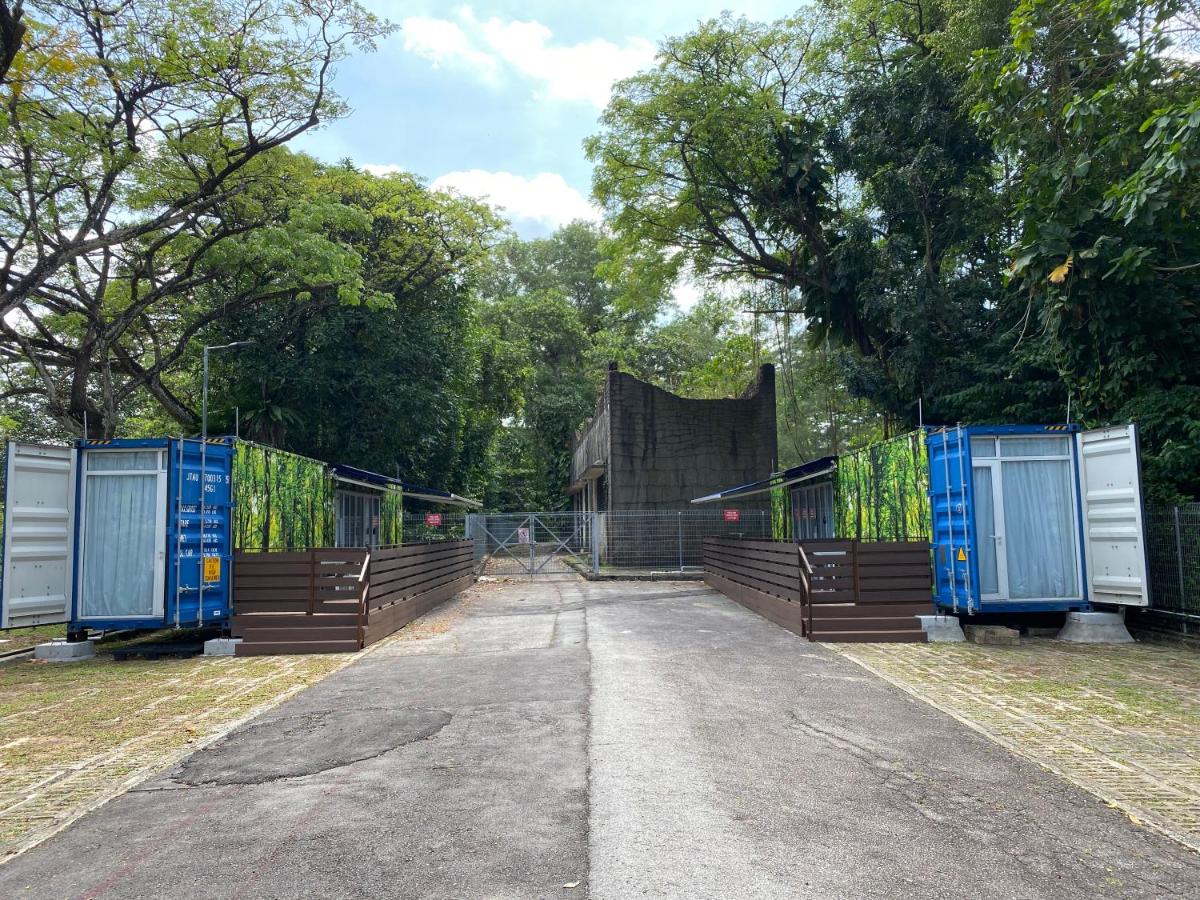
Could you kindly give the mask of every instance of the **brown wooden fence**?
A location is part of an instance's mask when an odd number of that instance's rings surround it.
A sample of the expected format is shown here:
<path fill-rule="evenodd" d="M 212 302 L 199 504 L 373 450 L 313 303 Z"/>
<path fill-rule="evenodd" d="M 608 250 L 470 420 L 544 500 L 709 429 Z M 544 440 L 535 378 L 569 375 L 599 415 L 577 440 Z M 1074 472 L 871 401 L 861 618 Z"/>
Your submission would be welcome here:
<path fill-rule="evenodd" d="M 474 540 L 462 540 L 415 544 L 372 550 L 369 569 L 370 591 L 367 604 L 368 612 L 363 645 L 368 645 L 397 630 L 469 586 L 474 581 Z"/>
<path fill-rule="evenodd" d="M 812 640 L 837 641 L 925 641 L 925 636 L 915 615 L 932 614 L 932 576 L 927 542 L 887 542 L 869 543 L 847 540 L 784 542 L 710 538 L 704 544 L 704 579 L 714 588 L 778 624 Z"/>
<path fill-rule="evenodd" d="M 445 541 L 375 549 L 319 549 L 290 552 L 240 552 L 234 558 L 232 635 L 242 638 L 237 655 L 337 652 L 355 651 L 381 639 L 465 588 L 473 581 L 473 541 Z"/>

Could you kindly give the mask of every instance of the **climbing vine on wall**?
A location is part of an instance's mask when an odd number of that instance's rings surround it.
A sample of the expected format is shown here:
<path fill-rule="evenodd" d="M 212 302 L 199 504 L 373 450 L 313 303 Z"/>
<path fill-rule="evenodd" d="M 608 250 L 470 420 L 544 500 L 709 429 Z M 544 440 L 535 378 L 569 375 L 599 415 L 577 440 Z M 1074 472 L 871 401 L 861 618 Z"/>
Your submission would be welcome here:
<path fill-rule="evenodd" d="M 909 541 L 932 540 L 929 498 L 929 466 L 923 431 L 916 431 L 839 457 L 835 498 L 835 528 L 837 537 L 859 539 L 865 541 Z"/>

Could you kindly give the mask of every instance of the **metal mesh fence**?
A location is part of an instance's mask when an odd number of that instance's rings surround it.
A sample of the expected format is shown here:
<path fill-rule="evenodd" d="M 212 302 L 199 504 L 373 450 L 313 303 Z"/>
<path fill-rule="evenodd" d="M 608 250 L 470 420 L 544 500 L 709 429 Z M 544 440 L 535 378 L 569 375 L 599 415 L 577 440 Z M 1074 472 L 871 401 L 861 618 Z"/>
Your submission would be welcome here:
<path fill-rule="evenodd" d="M 612 512 L 600 514 L 600 572 L 638 571 L 643 572 L 701 570 L 703 563 L 703 542 L 706 537 L 733 537 L 770 539 L 772 534 L 770 511 L 741 511 L 739 521 L 726 520 L 723 509 L 690 509 L 677 511 L 646 511 Z"/>
<path fill-rule="evenodd" d="M 408 543 L 439 540 L 460 540 L 466 537 L 466 527 L 467 515 L 463 513 L 429 513 L 405 512 L 403 518 L 403 542 Z"/>
<path fill-rule="evenodd" d="M 1173 506 L 1148 505 L 1146 512 L 1146 534 L 1151 596 L 1151 608 L 1200 615 L 1200 502 Z"/>
<path fill-rule="evenodd" d="M 508 514 L 473 514 L 469 516 L 468 537 L 475 539 L 476 555 L 481 574 L 499 576 L 518 576 L 575 575 L 590 570 L 593 564 L 592 538 L 594 519 L 589 513 L 553 512 Z"/>
<path fill-rule="evenodd" d="M 769 538 L 772 530 L 769 511 L 742 512 L 739 521 L 729 521 L 720 509 L 706 510 L 565 513 L 475 514 L 468 516 L 466 536 L 474 538 L 482 572 L 489 575 L 522 576 L 592 572 L 603 574 L 649 574 L 701 570 L 703 559 L 703 540 L 711 536 Z"/>

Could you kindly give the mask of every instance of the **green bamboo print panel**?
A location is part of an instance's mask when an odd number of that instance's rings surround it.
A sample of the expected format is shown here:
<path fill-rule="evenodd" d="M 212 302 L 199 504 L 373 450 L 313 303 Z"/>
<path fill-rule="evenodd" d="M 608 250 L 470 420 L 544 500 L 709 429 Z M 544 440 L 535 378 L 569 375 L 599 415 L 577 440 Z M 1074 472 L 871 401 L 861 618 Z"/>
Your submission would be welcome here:
<path fill-rule="evenodd" d="M 403 497 L 402 490 L 397 487 L 389 487 L 380 500 L 380 520 L 379 543 L 382 545 L 399 544 L 403 542 Z"/>
<path fill-rule="evenodd" d="M 238 441 L 233 463 L 234 521 L 235 548 L 246 550 L 290 550 L 333 546 L 335 542 L 334 484 L 325 465 L 315 460 L 251 442 Z"/>
<path fill-rule="evenodd" d="M 839 457 L 835 496 L 835 534 L 841 538 L 855 538 L 865 541 L 910 541 L 931 540 L 932 532 L 929 502 L 928 459 L 923 432 L 913 432 Z"/>
<path fill-rule="evenodd" d="M 771 488 L 772 536 L 774 540 L 780 541 L 793 540 L 792 526 L 793 520 L 791 506 L 791 488 Z"/>

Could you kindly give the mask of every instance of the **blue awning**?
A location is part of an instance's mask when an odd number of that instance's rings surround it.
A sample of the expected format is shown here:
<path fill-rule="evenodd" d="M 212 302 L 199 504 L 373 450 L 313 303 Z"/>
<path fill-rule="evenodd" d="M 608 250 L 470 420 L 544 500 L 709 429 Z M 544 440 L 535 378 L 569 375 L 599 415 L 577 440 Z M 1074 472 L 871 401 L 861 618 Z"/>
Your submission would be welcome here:
<path fill-rule="evenodd" d="M 399 479 L 344 464 L 337 464 L 332 467 L 336 479 L 346 482 L 382 489 L 389 487 L 399 487 L 407 497 L 439 504 L 476 508 L 482 508 L 482 503 L 450 492 L 412 484 Z"/>
<path fill-rule="evenodd" d="M 773 489 L 783 487 L 822 476 L 836 471 L 837 457 L 827 456 L 775 473 L 762 480 L 726 489 L 691 500 L 691 504 L 700 504 L 725 500 L 767 492 Z"/>

